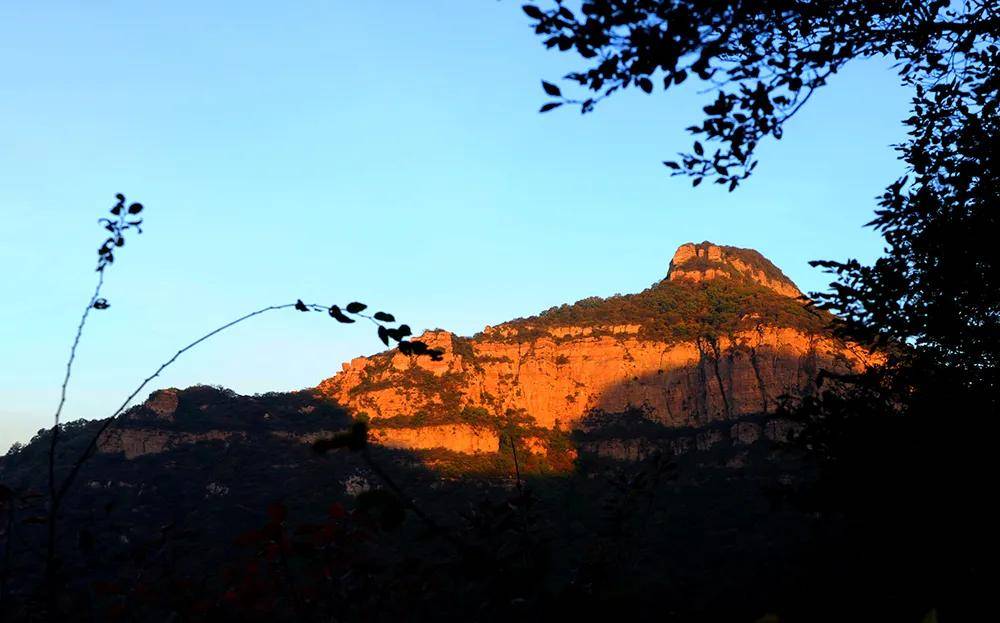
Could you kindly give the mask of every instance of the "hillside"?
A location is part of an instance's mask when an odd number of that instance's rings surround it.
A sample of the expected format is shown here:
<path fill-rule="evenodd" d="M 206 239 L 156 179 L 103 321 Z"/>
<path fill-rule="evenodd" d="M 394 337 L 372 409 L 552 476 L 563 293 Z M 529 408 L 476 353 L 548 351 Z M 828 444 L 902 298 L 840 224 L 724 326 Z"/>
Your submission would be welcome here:
<path fill-rule="evenodd" d="M 797 287 L 775 266 L 755 251 L 706 243 L 682 245 L 673 256 L 666 278 L 640 293 L 603 299 L 594 297 L 488 328 L 467 339 L 442 330 L 429 331 L 419 338 L 446 353 L 441 361 L 411 358 L 394 351 L 350 361 L 340 373 L 318 385 L 319 391 L 355 413 L 368 416 L 377 438 L 392 446 L 415 449 L 439 446 L 462 452 L 482 451 L 484 425 L 514 417 L 544 431 L 585 430 L 601 414 L 641 412 L 646 419 L 666 427 L 694 427 L 773 412 L 782 399 L 812 393 L 818 370 L 845 371 L 859 369 L 872 361 L 867 352 L 831 336 L 828 315 L 807 307 Z M 545 453 L 542 437 L 532 448 Z"/>

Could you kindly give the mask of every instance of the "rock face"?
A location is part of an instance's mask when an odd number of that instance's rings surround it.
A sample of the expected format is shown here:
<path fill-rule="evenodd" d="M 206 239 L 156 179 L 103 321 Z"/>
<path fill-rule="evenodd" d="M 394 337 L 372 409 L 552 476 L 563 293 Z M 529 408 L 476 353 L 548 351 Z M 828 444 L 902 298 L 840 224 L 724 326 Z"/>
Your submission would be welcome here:
<path fill-rule="evenodd" d="M 772 263 L 754 250 L 715 245 L 707 241 L 699 244 L 687 243 L 678 248 L 669 264 L 668 275 L 669 280 L 685 279 L 695 281 L 736 276 L 747 278 L 779 294 L 794 298 L 801 296 L 799 289 Z"/>
<path fill-rule="evenodd" d="M 392 448 L 415 449 L 424 449 L 443 448 L 447 450 L 468 454 L 493 453 L 498 452 L 499 438 L 495 431 L 482 427 L 476 427 L 465 424 L 445 424 L 416 427 L 374 429 L 371 436 L 371 441 Z"/>
<path fill-rule="evenodd" d="M 461 423 L 472 410 L 498 418 L 514 413 L 527 417 L 541 428 L 568 430 L 580 428 L 587 414 L 641 411 L 651 420 L 668 427 L 691 427 L 773 411 L 783 396 L 803 396 L 815 390 L 815 378 L 820 369 L 843 372 L 875 363 L 865 350 L 836 339 L 827 331 L 828 318 L 805 308 L 799 290 L 781 271 L 755 251 L 706 243 L 682 245 L 673 256 L 667 278 L 642 293 L 609 299 L 589 299 L 487 329 L 470 339 L 440 330 L 425 333 L 420 339 L 446 353 L 441 361 L 409 357 L 395 350 L 349 362 L 339 374 L 319 384 L 318 390 L 353 411 L 367 413 L 376 431 L 382 422 L 420 427 L 422 421 Z M 425 448 L 431 431 L 414 435 L 411 442 Z M 409 444 L 395 431 L 396 443 Z"/>

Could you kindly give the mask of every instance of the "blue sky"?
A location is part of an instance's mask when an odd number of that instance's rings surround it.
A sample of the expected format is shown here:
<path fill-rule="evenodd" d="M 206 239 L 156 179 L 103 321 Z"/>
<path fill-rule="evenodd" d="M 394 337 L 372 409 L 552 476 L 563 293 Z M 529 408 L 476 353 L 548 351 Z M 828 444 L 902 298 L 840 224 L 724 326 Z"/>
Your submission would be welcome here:
<path fill-rule="evenodd" d="M 540 78 L 554 80 L 575 66 L 573 58 L 544 50 L 515 2 L 481 0 L 345 2 L 9 2 L 0 4 L 0 282 L 6 295 L 0 316 L 0 450 L 49 424 L 75 322 L 93 287 L 96 252 L 102 233 L 96 223 L 119 191 L 146 204 L 146 232 L 130 239 L 106 279 L 110 309 L 94 315 L 82 345 L 64 419 L 105 416 L 155 367 L 190 339 L 251 309 L 297 299 L 343 303 L 356 299 L 390 311 L 417 329 L 439 327 L 463 333 L 584 297 L 638 291 L 661 278 L 678 244 L 704 240 L 759 249 L 805 289 L 821 289 L 828 279 L 805 263 L 814 258 L 877 257 L 881 240 L 861 225 L 871 219 L 875 195 L 902 170 L 890 145 L 900 140 L 908 99 L 885 62 L 857 63 L 833 79 L 790 124 L 781 143 L 763 145 L 757 175 L 733 194 L 669 177 L 660 163 L 690 144 L 682 129 L 696 120 L 707 97 L 694 82 L 669 96 L 625 92 L 584 117 L 567 108 L 539 116 Z M 219 384 L 247 393 L 308 387 L 335 373 L 343 361 L 381 349 L 369 328 L 343 326 L 317 314 L 286 313 L 258 318 L 186 355 L 156 386 Z"/>

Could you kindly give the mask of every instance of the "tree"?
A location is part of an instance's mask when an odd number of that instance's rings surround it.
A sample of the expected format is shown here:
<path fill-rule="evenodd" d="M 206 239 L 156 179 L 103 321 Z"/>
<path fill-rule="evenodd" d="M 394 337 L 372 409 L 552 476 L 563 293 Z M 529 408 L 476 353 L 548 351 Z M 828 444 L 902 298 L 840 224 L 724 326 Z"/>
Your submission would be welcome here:
<path fill-rule="evenodd" d="M 856 57 L 891 56 L 898 60 L 903 80 L 918 82 L 962 71 L 974 49 L 995 39 L 1000 26 L 994 3 L 984 0 L 968 0 L 956 3 L 940 0 L 813 2 L 806 0 L 746 0 L 739 2 L 624 0 L 586 0 L 576 13 L 558 0 L 547 10 L 531 3 L 523 7 L 547 47 L 576 53 L 590 65 L 565 76 L 591 94 L 581 99 L 564 97 L 559 86 L 543 81 L 544 92 L 557 99 L 542 106 L 542 113 L 565 104 L 576 104 L 586 114 L 601 100 L 630 87 L 650 93 L 660 85 L 665 92 L 693 75 L 716 87 L 715 98 L 704 106 L 705 120 L 688 131 L 718 146 L 714 149 L 695 140 L 692 152 L 680 160 L 663 163 L 677 174 L 693 176 L 695 186 L 706 176 L 733 189 L 757 166 L 754 154 L 758 143 L 766 137 L 781 138 L 785 124 L 831 76 Z"/>
<path fill-rule="evenodd" d="M 631 86 L 652 93 L 655 79 L 665 91 L 694 74 L 716 88 L 701 123 L 688 128 L 700 140 L 677 162 L 663 163 L 676 175 L 692 176 L 695 186 L 708 176 L 734 190 L 755 168 L 754 149 L 767 136 L 780 140 L 784 125 L 832 75 L 852 59 L 877 56 L 895 58 L 902 83 L 914 91 L 907 137 L 897 149 L 909 173 L 888 185 L 870 224 L 885 237 L 885 255 L 868 267 L 855 260 L 813 262 L 836 275 L 829 292 L 812 294 L 816 304 L 837 314 L 843 335 L 881 349 L 888 356 L 885 365 L 858 375 L 821 377 L 824 391 L 792 409 L 806 425 L 800 439 L 822 474 L 804 502 L 813 508 L 846 516 L 848 548 L 866 555 L 866 564 L 848 568 L 856 590 L 870 591 L 886 609 L 881 615 L 919 617 L 931 607 L 956 620 L 976 613 L 990 593 L 985 582 L 988 561 L 981 552 L 994 537 L 996 519 L 987 499 L 995 415 L 1000 412 L 1000 271 L 997 167 L 1000 20 L 996 3 L 984 0 L 810 2 L 791 0 L 719 2 L 628 0 L 587 0 L 576 13 L 557 0 L 551 7 L 524 6 L 546 46 L 575 52 L 590 65 L 565 77 L 591 93 L 585 100 L 564 97 L 559 86 L 543 82 L 546 93 L 558 99 L 542 107 L 542 113 L 572 102 L 588 113 L 602 99 Z"/>

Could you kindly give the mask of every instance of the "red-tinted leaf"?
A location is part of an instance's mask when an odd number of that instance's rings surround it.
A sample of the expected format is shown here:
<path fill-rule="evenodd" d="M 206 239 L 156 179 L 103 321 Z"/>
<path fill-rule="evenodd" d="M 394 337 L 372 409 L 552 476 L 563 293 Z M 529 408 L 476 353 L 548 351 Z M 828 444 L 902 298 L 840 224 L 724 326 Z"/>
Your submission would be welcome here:
<path fill-rule="evenodd" d="M 272 522 L 279 523 L 283 522 L 287 515 L 287 509 L 283 504 L 275 502 L 267 506 L 267 516 Z"/>

